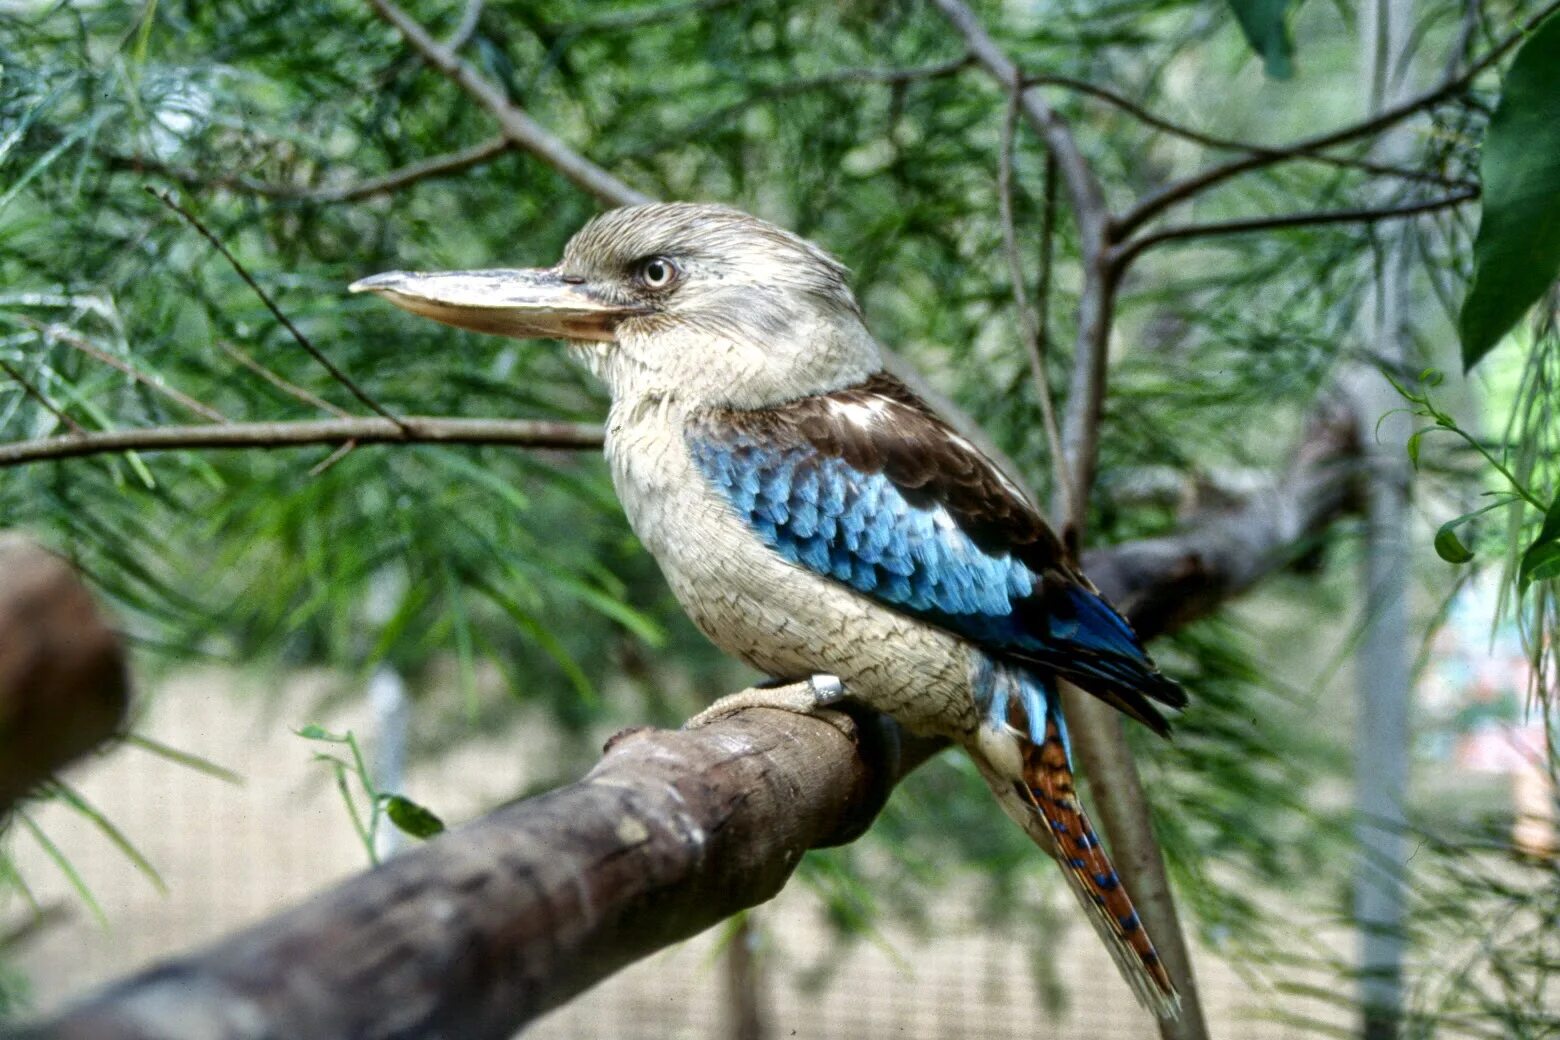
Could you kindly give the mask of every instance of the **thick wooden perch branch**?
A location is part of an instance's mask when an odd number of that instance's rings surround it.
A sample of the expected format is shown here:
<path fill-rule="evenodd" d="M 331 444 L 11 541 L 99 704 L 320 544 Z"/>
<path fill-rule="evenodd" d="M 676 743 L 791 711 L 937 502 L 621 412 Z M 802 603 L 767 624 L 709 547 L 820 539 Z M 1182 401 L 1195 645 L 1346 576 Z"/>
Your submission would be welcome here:
<path fill-rule="evenodd" d="M 852 840 L 872 821 L 893 785 L 939 745 L 905 738 L 881 716 L 812 718 L 759 708 L 691 732 L 635 731 L 611 743 L 602 762 L 580 782 L 497 811 L 201 953 L 163 965 L 110 988 L 24 1036 L 92 1040 L 426 1037 L 501 1038 L 634 960 L 778 893 L 806 849 Z M 1348 505 L 1355 445 L 1352 420 L 1338 426 L 1331 412 L 1321 415 L 1282 481 L 1233 510 L 1198 518 L 1184 533 L 1092 553 L 1087 564 L 1148 636 L 1185 623 L 1287 562 L 1290 546 L 1325 527 Z"/>

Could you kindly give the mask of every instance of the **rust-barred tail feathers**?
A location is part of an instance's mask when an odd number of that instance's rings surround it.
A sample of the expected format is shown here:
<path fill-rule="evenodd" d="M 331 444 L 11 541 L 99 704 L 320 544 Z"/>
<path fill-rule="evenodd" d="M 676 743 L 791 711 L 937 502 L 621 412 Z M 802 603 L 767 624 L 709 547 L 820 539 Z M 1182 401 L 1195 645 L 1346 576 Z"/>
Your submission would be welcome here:
<path fill-rule="evenodd" d="M 1162 1017 L 1173 1017 L 1179 1007 L 1179 997 L 1134 906 L 1077 797 L 1068 752 L 1056 720 L 1048 718 L 1043 743 L 1023 748 L 1023 780 L 1014 783 L 1015 792 L 1042 818 L 1056 844 L 1055 853 L 1069 883 L 1127 979 L 1143 1002 Z"/>
<path fill-rule="evenodd" d="M 987 706 L 987 724 L 970 750 L 1000 803 L 1040 847 L 1057 859 L 1070 886 L 1139 1001 L 1160 1017 L 1173 1018 L 1179 1013 L 1180 998 L 1125 888 L 1077 797 L 1067 731 L 1054 685 L 1030 673 L 1000 668 L 989 689 L 993 699 Z"/>

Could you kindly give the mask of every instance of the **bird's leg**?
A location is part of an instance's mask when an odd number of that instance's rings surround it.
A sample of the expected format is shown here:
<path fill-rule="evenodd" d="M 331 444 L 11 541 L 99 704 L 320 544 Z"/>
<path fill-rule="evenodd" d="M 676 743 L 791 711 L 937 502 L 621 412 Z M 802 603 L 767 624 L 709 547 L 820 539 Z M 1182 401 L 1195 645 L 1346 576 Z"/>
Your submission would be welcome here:
<path fill-rule="evenodd" d="M 816 674 L 799 681 L 766 683 L 723 697 L 684 724 L 684 729 L 697 729 L 747 708 L 762 707 L 789 711 L 800 714 L 814 714 L 820 709 L 834 704 L 845 698 L 844 684 L 836 675 Z"/>

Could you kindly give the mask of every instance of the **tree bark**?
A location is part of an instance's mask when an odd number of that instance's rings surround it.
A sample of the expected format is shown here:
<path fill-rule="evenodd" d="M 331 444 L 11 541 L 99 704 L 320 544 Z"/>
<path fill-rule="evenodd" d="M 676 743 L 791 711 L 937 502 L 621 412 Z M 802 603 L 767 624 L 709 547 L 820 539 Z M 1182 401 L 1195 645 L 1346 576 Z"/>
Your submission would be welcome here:
<path fill-rule="evenodd" d="M 881 715 L 807 717 L 758 708 L 693 731 L 634 731 L 610 743 L 602 762 L 580 782 L 499 810 L 208 949 L 123 981 L 24 1035 L 79 1040 L 446 1037 L 501 1038 L 633 961 L 776 895 L 807 849 L 850 841 L 866 829 L 899 779 L 943 745 L 906 736 Z M 1147 638 L 1193 619 L 1291 559 L 1285 549 L 1335 519 L 1350 503 L 1352 428 L 1334 429 L 1323 414 L 1282 483 L 1227 512 L 1199 517 L 1184 533 L 1092 553 L 1087 561 L 1103 588 L 1120 599 Z"/>
<path fill-rule="evenodd" d="M 41 780 L 116 734 L 128 705 L 129 685 L 123 644 L 67 562 L 18 534 L 0 532 L 0 817 Z"/>

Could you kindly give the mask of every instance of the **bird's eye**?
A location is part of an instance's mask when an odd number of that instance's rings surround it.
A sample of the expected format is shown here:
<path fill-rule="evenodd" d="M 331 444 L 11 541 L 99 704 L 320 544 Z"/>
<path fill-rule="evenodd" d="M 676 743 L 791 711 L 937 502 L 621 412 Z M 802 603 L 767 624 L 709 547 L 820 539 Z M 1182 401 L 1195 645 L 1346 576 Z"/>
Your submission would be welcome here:
<path fill-rule="evenodd" d="M 669 288 L 678 280 L 681 274 L 680 270 L 673 261 L 665 257 L 657 256 L 640 261 L 637 266 L 636 278 L 644 287 L 655 290 L 663 290 Z"/>

